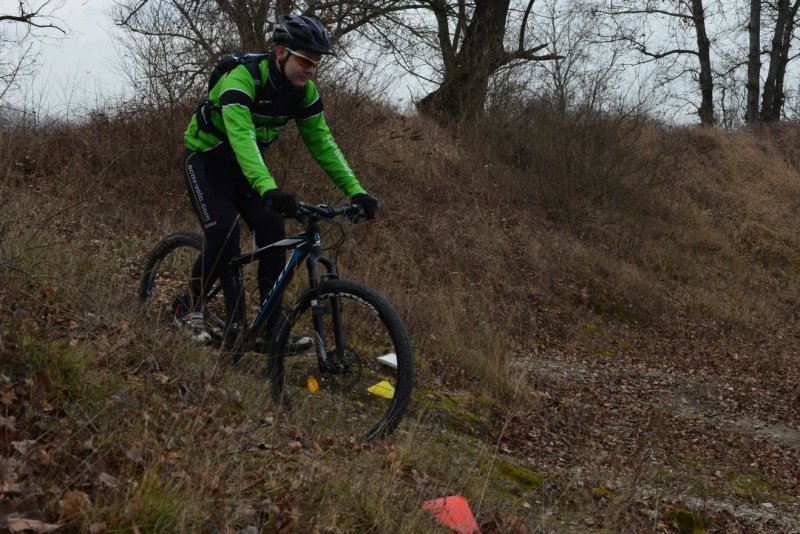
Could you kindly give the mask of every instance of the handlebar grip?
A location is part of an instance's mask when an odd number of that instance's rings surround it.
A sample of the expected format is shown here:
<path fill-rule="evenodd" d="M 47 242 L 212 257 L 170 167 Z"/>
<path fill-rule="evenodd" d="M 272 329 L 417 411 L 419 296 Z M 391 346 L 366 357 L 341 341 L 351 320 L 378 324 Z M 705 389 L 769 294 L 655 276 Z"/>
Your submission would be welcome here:
<path fill-rule="evenodd" d="M 348 218 L 351 222 L 355 222 L 366 215 L 362 206 L 358 204 L 349 204 L 336 208 L 324 204 L 314 205 L 298 202 L 298 216 L 311 215 L 326 219 L 331 219 L 338 215 L 343 215 Z"/>
<path fill-rule="evenodd" d="M 350 221 L 354 223 L 358 221 L 361 218 L 366 216 L 365 211 L 363 207 L 359 204 L 350 204 L 347 208 L 346 215 Z"/>

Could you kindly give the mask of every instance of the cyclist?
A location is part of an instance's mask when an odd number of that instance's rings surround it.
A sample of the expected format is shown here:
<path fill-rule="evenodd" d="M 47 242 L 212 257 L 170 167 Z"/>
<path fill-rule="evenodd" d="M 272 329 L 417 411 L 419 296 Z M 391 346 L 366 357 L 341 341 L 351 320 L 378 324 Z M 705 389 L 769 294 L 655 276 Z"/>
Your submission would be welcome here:
<path fill-rule="evenodd" d="M 298 209 L 295 197 L 279 187 L 264 161 L 261 151 L 274 141 L 290 119 L 294 119 L 306 147 L 335 184 L 354 203 L 362 207 L 368 219 L 373 219 L 379 203 L 360 184 L 335 142 L 324 117 L 322 100 L 312 79 L 324 55 L 334 55 L 327 30 L 316 18 L 299 15 L 279 16 L 271 36 L 275 49 L 257 62 L 257 71 L 241 63 L 222 75 L 210 90 L 207 101 L 192 117 L 185 134 L 184 171 L 187 190 L 205 237 L 204 249 L 193 266 L 191 294 L 178 299 L 175 308 L 175 323 L 194 340 L 204 342 L 210 340 L 199 305 L 205 292 L 227 261 L 240 253 L 238 216 L 242 217 L 254 232 L 257 247 L 262 247 L 285 237 L 283 216 L 293 216 Z M 262 303 L 285 264 L 285 251 L 276 251 L 262 257 L 258 266 L 258 283 Z M 267 319 L 267 330 L 273 328 L 279 317 L 275 316 Z M 311 339 L 292 340 L 295 344 L 311 346 Z"/>

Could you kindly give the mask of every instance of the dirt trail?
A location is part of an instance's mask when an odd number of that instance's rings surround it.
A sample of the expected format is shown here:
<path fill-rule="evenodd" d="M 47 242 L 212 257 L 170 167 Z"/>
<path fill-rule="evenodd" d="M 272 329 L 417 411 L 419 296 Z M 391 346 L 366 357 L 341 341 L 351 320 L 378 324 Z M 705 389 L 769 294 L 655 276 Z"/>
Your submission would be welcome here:
<path fill-rule="evenodd" d="M 666 408 L 679 417 L 704 421 L 708 425 L 725 430 L 745 434 L 754 439 L 769 441 L 777 445 L 791 447 L 800 451 L 800 425 L 793 427 L 786 423 L 772 422 L 755 417 L 748 416 L 745 410 L 726 410 L 725 405 L 715 401 L 725 397 L 730 387 L 710 377 L 679 377 L 664 372 L 628 370 L 606 366 L 590 366 L 585 363 L 567 362 L 552 359 L 540 358 L 533 362 L 533 375 L 545 381 L 584 381 L 595 386 L 599 384 L 610 390 L 614 384 L 627 383 L 637 383 L 642 385 L 642 389 L 636 391 L 639 401 L 655 408 Z M 623 395 L 631 388 L 623 385 L 620 391 Z"/>
<path fill-rule="evenodd" d="M 704 356 L 702 364 L 691 365 L 691 346 L 672 351 L 669 360 L 625 341 L 626 350 L 587 350 L 583 348 L 537 349 L 512 358 L 512 371 L 529 377 L 527 395 L 534 409 L 517 415 L 503 438 L 507 447 L 535 462 L 569 486 L 608 489 L 620 497 L 615 506 L 639 507 L 642 524 L 657 525 L 669 507 L 686 507 L 704 518 L 708 532 L 800 532 L 800 422 L 796 395 L 791 377 L 785 373 L 755 372 L 722 353 L 716 356 L 734 364 L 729 368 Z"/>

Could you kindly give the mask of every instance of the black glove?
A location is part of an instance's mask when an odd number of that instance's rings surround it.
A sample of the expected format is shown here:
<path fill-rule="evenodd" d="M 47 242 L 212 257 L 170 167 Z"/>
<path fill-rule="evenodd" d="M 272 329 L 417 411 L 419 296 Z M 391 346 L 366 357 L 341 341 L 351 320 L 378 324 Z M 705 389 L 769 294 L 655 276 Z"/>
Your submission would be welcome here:
<path fill-rule="evenodd" d="M 370 220 L 374 219 L 377 210 L 379 206 L 378 200 L 374 197 L 365 193 L 360 193 L 355 195 L 351 199 L 351 203 L 361 206 L 365 213 L 367 219 Z"/>
<path fill-rule="evenodd" d="M 293 217 L 298 212 L 298 205 L 294 196 L 279 189 L 273 189 L 266 192 L 263 196 L 264 200 L 266 200 L 268 208 L 281 213 L 288 217 Z"/>

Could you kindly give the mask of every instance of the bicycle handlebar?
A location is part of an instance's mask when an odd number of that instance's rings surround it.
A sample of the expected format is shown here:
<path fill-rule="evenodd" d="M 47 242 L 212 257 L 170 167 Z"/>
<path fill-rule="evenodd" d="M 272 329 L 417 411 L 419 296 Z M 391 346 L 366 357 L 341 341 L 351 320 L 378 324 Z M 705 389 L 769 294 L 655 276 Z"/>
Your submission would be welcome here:
<path fill-rule="evenodd" d="M 357 204 L 349 204 L 336 208 L 324 204 L 314 205 L 298 202 L 298 217 L 306 217 L 311 216 L 320 219 L 331 219 L 337 216 L 342 215 L 346 216 L 351 222 L 355 222 L 365 215 L 363 207 Z"/>

